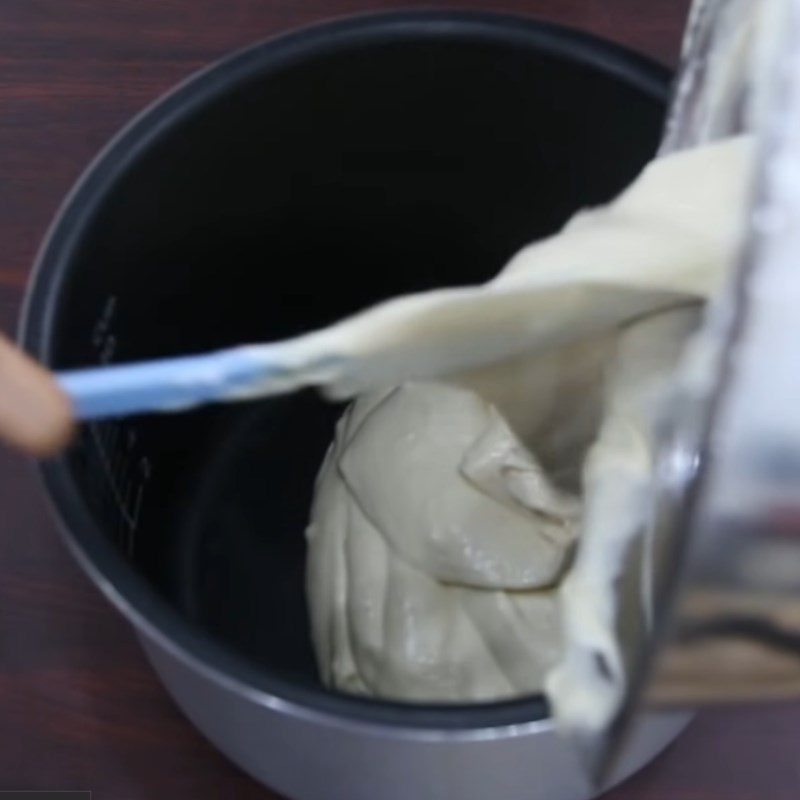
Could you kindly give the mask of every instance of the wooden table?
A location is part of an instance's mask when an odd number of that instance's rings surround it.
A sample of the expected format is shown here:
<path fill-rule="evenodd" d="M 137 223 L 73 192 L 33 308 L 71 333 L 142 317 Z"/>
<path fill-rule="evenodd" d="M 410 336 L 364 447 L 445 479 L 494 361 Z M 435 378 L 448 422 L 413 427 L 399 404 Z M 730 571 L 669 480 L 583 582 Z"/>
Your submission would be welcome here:
<path fill-rule="evenodd" d="M 262 799 L 277 797 L 250 781 L 213 750 L 179 714 L 151 673 L 128 628 L 79 572 L 60 544 L 32 471 L 22 459 L 0 451 L 0 789 L 91 788 L 97 800 Z M 66 190 L 105 140 L 137 110 L 204 63 L 253 40 L 333 15 L 394 7 L 393 0 L 0 0 L 0 324 L 8 331 L 14 327 L 22 289 L 38 243 Z M 780 707 L 704 712 L 666 755 L 609 796 L 607 800 L 796 800 L 800 795 L 800 703 Z M 491 8 L 528 13 L 589 29 L 673 64 L 688 0 L 438 0 L 438 6 Z M 426 0 L 404 5 L 422 7 L 433 5 Z"/>

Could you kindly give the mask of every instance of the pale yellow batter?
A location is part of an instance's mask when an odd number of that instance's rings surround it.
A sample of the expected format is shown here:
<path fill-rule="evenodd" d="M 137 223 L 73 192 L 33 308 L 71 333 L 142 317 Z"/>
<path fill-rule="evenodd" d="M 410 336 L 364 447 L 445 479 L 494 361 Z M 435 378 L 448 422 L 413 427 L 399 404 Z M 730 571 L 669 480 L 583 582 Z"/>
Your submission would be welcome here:
<path fill-rule="evenodd" d="M 697 324 L 702 303 L 719 286 L 737 250 L 750 179 L 753 140 L 741 137 L 656 160 L 619 199 L 606 207 L 578 214 L 560 234 L 523 250 L 496 279 L 481 287 L 433 292 L 395 300 L 302 340 L 297 346 L 297 363 L 308 363 L 327 392 L 338 397 L 369 391 L 346 412 L 320 474 L 309 530 L 308 590 L 313 639 L 321 674 L 327 684 L 349 691 L 405 700 L 485 700 L 547 690 L 561 720 L 577 713 L 603 716 L 624 684 L 624 660 L 617 634 L 616 582 L 624 549 L 647 518 L 652 461 L 652 431 L 684 343 Z M 647 625 L 646 574 L 631 583 L 643 597 L 631 625 Z M 604 661 L 600 685 L 596 667 L 598 652 Z"/>

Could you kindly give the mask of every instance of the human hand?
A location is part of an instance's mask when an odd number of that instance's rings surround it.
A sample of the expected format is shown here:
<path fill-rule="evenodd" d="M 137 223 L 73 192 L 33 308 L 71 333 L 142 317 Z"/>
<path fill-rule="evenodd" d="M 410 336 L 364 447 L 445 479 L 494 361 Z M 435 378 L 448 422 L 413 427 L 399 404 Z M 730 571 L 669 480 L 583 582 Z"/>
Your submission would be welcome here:
<path fill-rule="evenodd" d="M 6 338 L 0 335 L 0 440 L 16 448 L 37 456 L 53 455 L 67 444 L 73 431 L 73 419 L 69 400 L 58 386 L 51 373 L 19 349 Z"/>

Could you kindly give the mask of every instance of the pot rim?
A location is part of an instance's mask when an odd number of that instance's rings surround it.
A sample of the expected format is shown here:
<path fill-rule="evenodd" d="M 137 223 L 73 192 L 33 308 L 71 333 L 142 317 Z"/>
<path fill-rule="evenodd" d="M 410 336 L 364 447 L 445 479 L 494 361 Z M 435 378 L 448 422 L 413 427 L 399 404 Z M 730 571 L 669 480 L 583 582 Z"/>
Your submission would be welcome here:
<path fill-rule="evenodd" d="M 295 63 L 328 55 L 355 45 L 421 38 L 432 40 L 483 41 L 558 55 L 604 72 L 666 103 L 671 75 L 670 69 L 622 46 L 581 31 L 519 15 L 492 12 L 428 10 L 358 14 L 318 23 L 251 44 L 206 66 L 148 105 L 118 132 L 90 163 L 60 206 L 39 250 L 24 299 L 18 334 L 20 344 L 47 365 L 52 363 L 52 332 L 60 290 L 82 234 L 118 178 L 166 131 L 253 74 L 275 73 Z M 63 538 L 79 564 L 110 601 L 145 638 L 224 689 L 263 706 L 318 723 L 371 729 L 372 733 L 420 738 L 479 739 L 525 734 L 553 728 L 543 695 L 495 703 L 440 705 L 416 705 L 353 697 L 293 682 L 270 673 L 184 619 L 117 551 L 94 520 L 61 456 L 40 465 L 38 472 Z"/>

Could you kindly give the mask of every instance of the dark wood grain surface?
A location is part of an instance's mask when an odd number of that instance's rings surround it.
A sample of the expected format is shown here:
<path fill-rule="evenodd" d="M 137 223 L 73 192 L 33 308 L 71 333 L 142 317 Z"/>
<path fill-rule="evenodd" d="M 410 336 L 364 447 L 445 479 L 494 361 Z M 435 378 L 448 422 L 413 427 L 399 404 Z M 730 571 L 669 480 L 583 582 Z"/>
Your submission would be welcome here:
<path fill-rule="evenodd" d="M 251 782 L 211 749 L 180 715 L 150 672 L 130 630 L 79 572 L 60 544 L 29 464 L 0 451 L 0 789 L 92 788 L 96 799 L 137 800 L 228 798 L 269 800 L 275 796 Z M 97 149 L 137 110 L 204 63 L 253 40 L 334 15 L 395 7 L 391 0 L 0 0 L 0 327 L 13 329 L 22 291 L 38 243 L 65 192 Z M 800 796 L 800 703 L 780 707 L 706 711 L 667 753 L 624 786 L 608 795 L 608 800 L 797 800 Z M 488 8 L 523 12 L 569 23 L 615 39 L 672 64 L 688 0 L 516 0 L 439 2 L 439 6 Z M 432 2 L 411 2 L 408 7 L 428 7 Z"/>

